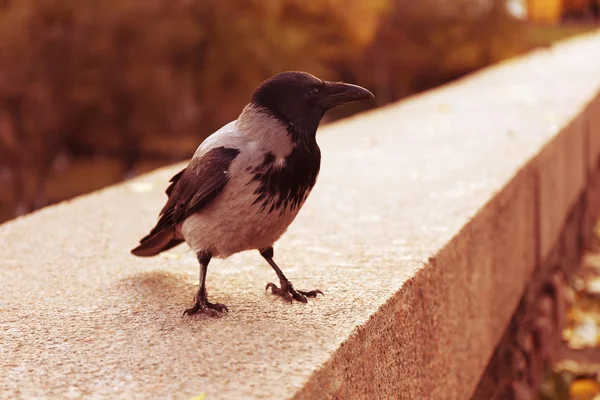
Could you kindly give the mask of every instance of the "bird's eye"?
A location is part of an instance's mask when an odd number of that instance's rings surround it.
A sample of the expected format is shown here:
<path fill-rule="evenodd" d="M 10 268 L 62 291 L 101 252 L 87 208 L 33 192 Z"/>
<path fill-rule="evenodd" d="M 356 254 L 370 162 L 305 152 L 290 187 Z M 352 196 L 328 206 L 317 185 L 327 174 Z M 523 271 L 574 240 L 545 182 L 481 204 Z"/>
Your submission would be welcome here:
<path fill-rule="evenodd" d="M 317 96 L 320 92 L 321 89 L 317 87 L 318 88 L 313 88 L 309 91 L 309 95 L 312 97 L 313 97 Z"/>

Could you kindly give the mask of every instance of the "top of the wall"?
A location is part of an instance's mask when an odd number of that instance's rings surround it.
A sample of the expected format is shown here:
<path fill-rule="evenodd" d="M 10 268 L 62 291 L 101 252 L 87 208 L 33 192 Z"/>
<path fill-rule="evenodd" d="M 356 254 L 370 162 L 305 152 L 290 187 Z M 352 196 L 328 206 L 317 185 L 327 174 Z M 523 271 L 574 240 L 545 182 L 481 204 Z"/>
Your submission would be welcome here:
<path fill-rule="evenodd" d="M 240 398 L 323 398 L 338 393 L 345 399 L 368 391 L 382 399 L 390 392 L 423 399 L 421 390 L 428 390 L 427 398 L 467 398 L 474 388 L 519 298 L 526 280 L 545 248 L 535 221 L 540 201 L 536 185 L 548 185 L 548 197 L 566 208 L 581 189 L 590 154 L 595 158 L 600 144 L 585 126 L 593 117 L 589 108 L 600 87 L 600 35 L 588 35 L 482 71 L 458 82 L 396 104 L 328 126 L 318 135 L 323 155 L 322 174 L 304 209 L 276 248 L 277 261 L 298 288 L 322 288 L 326 295 L 305 304 L 288 304 L 264 293 L 264 285 L 276 277 L 255 251 L 210 264 L 207 287 L 213 300 L 227 304 L 231 312 L 222 318 L 181 317 L 182 310 L 191 304 L 198 272 L 195 256 L 183 246 L 162 256 L 139 260 L 128 252 L 154 223 L 163 201 L 166 182 L 182 165 L 162 169 L 129 182 L 51 207 L 0 226 L 0 398 L 41 397 L 186 398 L 206 392 L 208 400 Z M 556 156 L 576 171 L 565 180 L 553 180 Z M 567 191 L 564 201 L 553 199 Z"/>

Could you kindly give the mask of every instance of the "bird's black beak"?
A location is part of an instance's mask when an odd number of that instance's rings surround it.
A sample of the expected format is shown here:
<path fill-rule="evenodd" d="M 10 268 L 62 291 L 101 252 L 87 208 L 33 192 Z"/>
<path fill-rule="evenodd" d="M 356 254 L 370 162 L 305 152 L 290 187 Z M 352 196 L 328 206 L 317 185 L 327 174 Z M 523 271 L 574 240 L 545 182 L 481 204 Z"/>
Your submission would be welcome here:
<path fill-rule="evenodd" d="M 373 99 L 374 95 L 368 90 L 362 87 L 355 85 L 338 82 L 326 82 L 325 90 L 322 93 L 319 103 L 322 108 L 326 110 L 339 105 L 351 102 L 355 102 L 363 100 Z"/>

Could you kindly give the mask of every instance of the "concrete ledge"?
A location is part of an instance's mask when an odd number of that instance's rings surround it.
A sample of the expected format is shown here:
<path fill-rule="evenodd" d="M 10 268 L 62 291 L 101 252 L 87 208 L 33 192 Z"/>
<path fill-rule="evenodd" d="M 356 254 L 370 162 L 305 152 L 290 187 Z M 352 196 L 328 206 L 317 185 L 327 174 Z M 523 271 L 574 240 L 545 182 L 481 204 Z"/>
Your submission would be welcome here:
<path fill-rule="evenodd" d="M 164 184 L 180 165 L 160 170 L 136 180 L 49 208 L 0 226 L 0 361 L 0 398 L 186 398 L 206 392 L 208 400 L 239 398 L 279 399 L 362 398 L 466 399 L 472 396 L 534 272 L 556 247 L 572 209 L 580 200 L 599 161 L 600 36 L 591 34 L 478 73 L 467 79 L 389 107 L 326 127 L 319 137 L 323 155 L 322 175 L 305 208 L 276 249 L 277 260 L 297 287 L 323 288 L 327 295 L 307 304 L 287 304 L 264 293 L 264 284 L 275 277 L 256 253 L 245 253 L 211 265 L 207 285 L 213 299 L 228 305 L 231 313 L 220 319 L 179 317 L 192 298 L 197 274 L 196 257 L 183 247 L 155 259 L 136 259 L 127 252 L 151 225 L 164 200 Z"/>
<path fill-rule="evenodd" d="M 589 142 L 588 146 L 589 151 L 587 159 L 588 160 L 590 171 L 597 167 L 598 163 L 600 163 L 600 97 L 596 97 L 590 104 L 586 110 L 585 115 L 587 124 L 586 128 L 588 135 L 587 135 Z"/>
<path fill-rule="evenodd" d="M 579 198 L 569 214 L 557 242 L 549 254 L 536 269 L 525 290 L 516 312 L 506 330 L 472 398 L 476 400 L 490 400 L 532 398 L 537 398 L 537 391 L 547 372 L 547 367 L 557 362 L 557 349 L 561 348 L 562 333 L 565 325 L 567 304 L 566 287 L 580 263 L 580 258 L 585 247 L 586 239 L 592 238 L 591 222 L 596 222 L 600 208 L 600 167 L 592 171 L 585 193 Z"/>

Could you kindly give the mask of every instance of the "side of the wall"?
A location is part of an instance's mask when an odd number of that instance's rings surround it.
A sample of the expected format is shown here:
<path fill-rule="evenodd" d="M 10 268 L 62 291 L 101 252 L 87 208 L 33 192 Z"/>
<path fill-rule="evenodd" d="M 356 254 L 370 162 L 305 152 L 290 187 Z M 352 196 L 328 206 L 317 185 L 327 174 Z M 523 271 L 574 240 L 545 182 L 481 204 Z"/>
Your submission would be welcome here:
<path fill-rule="evenodd" d="M 578 188 L 569 192 L 579 194 L 576 200 L 547 204 L 546 210 L 560 203 L 562 208 L 552 210 L 546 220 L 549 224 L 543 226 L 559 234 L 558 240 L 552 242 L 549 252 L 541 253 L 541 261 L 526 289 L 517 309 L 473 397 L 479 400 L 512 398 L 517 399 L 536 398 L 537 389 L 543 380 L 547 367 L 552 361 L 561 340 L 565 319 L 566 300 L 564 286 L 579 265 L 579 259 L 593 234 L 593 225 L 597 223 L 600 212 L 600 159 L 599 155 L 600 125 L 600 97 L 598 97 L 583 111 L 576 129 L 583 131 L 583 154 L 574 153 L 572 158 L 556 149 L 551 157 L 547 148 L 543 160 L 557 166 L 563 160 L 563 174 L 556 171 L 554 176 L 563 176 L 563 182 L 554 186 L 554 192 L 545 196 L 564 198 L 565 193 L 557 193 L 562 189 L 567 191 L 571 176 L 584 180 L 583 191 Z M 543 218 L 544 208 L 540 208 L 539 218 Z M 582 168 L 570 169 L 582 162 Z M 562 221 L 557 215 L 566 218 Z"/>
<path fill-rule="evenodd" d="M 533 398 L 557 346 L 564 317 L 563 286 L 576 267 L 600 208 L 600 91 L 596 96 L 549 141 L 463 229 L 460 233 L 393 297 L 363 326 L 355 333 L 297 395 L 294 399 L 333 398 L 362 398 L 461 399 L 474 390 L 473 399 Z M 489 318 L 481 318 L 481 313 L 476 309 L 502 314 Z M 497 345 L 492 358 L 484 349 L 492 349 Z M 519 305 L 506 306 L 520 297 Z"/>

